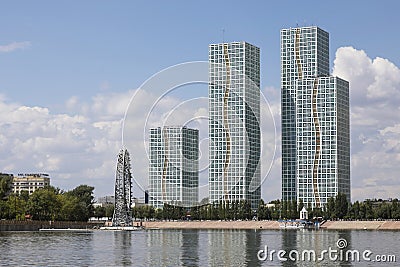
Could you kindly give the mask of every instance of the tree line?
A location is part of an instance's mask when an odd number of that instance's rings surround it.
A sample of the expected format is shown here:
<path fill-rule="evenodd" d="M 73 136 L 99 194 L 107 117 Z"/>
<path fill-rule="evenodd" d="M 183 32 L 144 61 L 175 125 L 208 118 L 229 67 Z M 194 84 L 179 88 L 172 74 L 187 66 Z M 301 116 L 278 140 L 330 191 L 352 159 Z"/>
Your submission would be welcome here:
<path fill-rule="evenodd" d="M 46 186 L 35 191 L 30 195 L 27 191 L 21 191 L 21 194 L 9 193 L 11 189 L 11 181 L 7 178 L 0 179 L 0 219 L 10 219 L 22 220 L 26 219 L 39 220 L 76 221 L 87 221 L 94 213 L 93 205 L 94 200 L 93 193 L 94 187 L 86 185 L 81 185 L 69 191 L 63 191 L 57 188 L 50 186 Z"/>
<path fill-rule="evenodd" d="M 393 199 L 392 201 L 372 200 L 366 200 L 362 202 L 357 201 L 353 203 L 348 202 L 345 194 L 340 193 L 335 197 L 329 198 L 327 203 L 324 207 L 312 209 L 310 206 L 306 206 L 307 212 L 308 210 L 309 219 L 316 217 L 321 217 L 327 220 L 335 220 L 339 219 L 352 220 L 363 220 L 386 219 L 391 219 L 400 220 L 400 205 L 398 199 Z M 271 202 L 275 206 L 267 207 L 261 199 L 257 213 L 258 219 L 263 220 L 267 219 L 271 220 L 284 219 L 294 219 L 299 218 L 299 214 L 305 204 L 300 200 L 297 206 L 297 201 L 282 201 L 276 200 Z"/>
<path fill-rule="evenodd" d="M 132 217 L 135 219 L 179 220 L 251 220 L 256 214 L 252 212 L 250 204 L 247 200 L 238 200 L 236 201 L 220 201 L 216 203 L 192 207 L 188 208 L 174 205 L 164 204 L 162 209 L 155 209 L 154 207 L 145 205 L 132 208 Z"/>
<path fill-rule="evenodd" d="M 253 219 L 264 220 L 295 219 L 299 218 L 299 214 L 304 206 L 307 210 L 310 218 L 319 217 L 331 220 L 341 219 L 356 220 L 391 219 L 400 220 L 400 204 L 398 200 L 386 201 L 368 200 L 360 202 L 349 203 L 345 195 L 340 193 L 335 197 L 329 198 L 327 203 L 324 207 L 312 209 L 309 205 L 305 207 L 304 202 L 274 200 L 269 203 L 274 205 L 268 205 L 261 199 L 257 210 L 253 212 L 249 202 L 245 200 L 227 201 L 220 201 L 212 204 L 202 201 L 201 205 L 189 208 L 185 208 L 177 205 L 164 204 L 163 209 L 158 209 L 147 205 L 132 208 L 132 216 L 136 219 L 181 220 L 248 220 Z M 10 193 L 12 186 L 12 177 L 0 174 L 0 219 L 13 219 L 22 220 L 26 219 L 39 220 L 80 221 L 86 221 L 91 217 L 113 217 L 113 205 L 93 208 L 94 199 L 93 194 L 94 187 L 86 185 L 81 185 L 69 191 L 64 191 L 51 186 L 38 189 L 30 195 L 25 190 L 18 194 Z"/>
<path fill-rule="evenodd" d="M 335 220 L 339 219 L 354 220 L 395 219 L 400 219 L 400 204 L 397 198 L 389 202 L 383 202 L 368 200 L 361 202 L 357 201 L 353 203 L 348 202 L 346 195 L 340 193 L 335 197 L 329 198 L 327 203 L 324 207 L 312 209 L 310 206 L 305 206 L 303 202 L 274 200 L 269 203 L 274 205 L 266 205 L 262 198 L 256 212 L 251 210 L 250 203 L 244 200 L 231 202 L 225 202 L 221 201 L 213 204 L 206 204 L 189 208 L 165 204 L 161 210 L 147 205 L 132 208 L 132 215 L 134 219 L 149 220 L 149 219 L 164 220 L 249 220 L 253 219 L 264 220 L 298 219 L 300 211 L 305 207 L 308 211 L 309 219 L 320 217 L 327 220 Z"/>

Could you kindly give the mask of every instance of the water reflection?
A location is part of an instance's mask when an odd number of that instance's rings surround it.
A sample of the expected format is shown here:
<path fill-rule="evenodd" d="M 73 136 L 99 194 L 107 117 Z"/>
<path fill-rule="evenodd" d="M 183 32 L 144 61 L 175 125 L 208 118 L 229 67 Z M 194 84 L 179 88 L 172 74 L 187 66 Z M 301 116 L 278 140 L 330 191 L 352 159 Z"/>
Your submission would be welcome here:
<path fill-rule="evenodd" d="M 246 259 L 246 250 L 247 244 L 246 231 L 240 230 L 210 230 L 208 233 L 208 243 L 210 248 L 209 252 L 208 261 L 208 266 L 234 266 L 243 265 Z"/>
<path fill-rule="evenodd" d="M 147 239 L 147 261 L 150 266 L 261 266 L 261 262 L 257 260 L 257 253 L 261 244 L 261 238 L 260 231 L 234 230 L 158 230 L 154 231 L 148 231 L 146 235 Z"/>
<path fill-rule="evenodd" d="M 146 236 L 147 262 L 150 266 L 180 266 L 180 255 L 182 248 L 182 238 L 183 240 L 182 230 L 171 230 L 167 231 L 159 230 L 151 230 L 153 231 L 148 231 Z"/>
<path fill-rule="evenodd" d="M 131 232 L 127 231 L 115 231 L 114 234 L 114 246 L 113 244 L 114 252 L 114 260 L 115 266 L 131 266 L 132 264 L 132 246 L 131 241 L 132 239 Z"/>
<path fill-rule="evenodd" d="M 251 231 L 250 229 L 250 231 L 246 231 L 246 266 L 261 266 L 261 261 L 258 260 L 257 255 L 258 249 L 261 245 L 261 234 L 260 230 Z"/>
<path fill-rule="evenodd" d="M 282 231 L 282 250 L 287 251 L 284 257 L 288 261 L 281 261 L 281 266 L 310 266 L 311 263 L 314 266 L 352 266 L 352 261 L 346 261 L 346 250 L 351 249 L 351 232 L 347 231 L 340 232 L 326 231 L 315 231 L 306 229 L 304 230 L 288 230 Z M 338 239 L 343 239 L 347 241 L 348 246 L 342 249 L 338 248 L 337 243 Z M 332 259 L 329 257 L 328 250 L 337 251 L 332 254 Z M 313 254 L 309 255 L 307 251 L 311 251 L 315 252 L 315 262 Z M 273 260 L 279 261 L 276 255 Z M 321 254 L 324 250 L 328 251 L 322 255 Z M 281 248 L 273 248 L 278 250 Z M 335 259 L 335 255 L 337 255 L 337 259 Z"/>
<path fill-rule="evenodd" d="M 288 230 L 282 230 L 282 250 L 286 251 L 286 255 L 284 256 L 289 260 L 287 261 L 282 261 L 282 266 L 298 266 L 296 261 L 292 261 L 288 254 L 293 250 L 298 250 L 300 246 L 299 247 L 297 236 L 297 230 L 290 229 Z M 273 260 L 278 261 L 277 256 L 275 256 Z"/>
<path fill-rule="evenodd" d="M 292 261 L 282 262 L 277 259 L 277 251 L 282 249 L 289 252 L 295 249 L 300 252 L 307 249 L 315 250 L 317 257 L 324 250 L 332 249 L 337 250 L 337 240 L 341 238 L 347 241 L 347 247 L 343 250 L 343 254 L 348 250 L 357 250 L 361 253 L 366 249 L 372 250 L 373 254 L 400 255 L 399 242 L 399 232 L 393 231 L 320 231 L 244 230 L 154 230 L 150 231 L 122 232 L 100 231 L 85 234 L 77 233 L 10 232 L 0 232 L 0 265 L 9 266 L 230 266 L 366 266 L 376 266 L 376 262 L 365 262 L 360 258 L 361 262 L 331 261 L 326 254 L 325 260 L 320 262 L 300 261 Z M 275 249 L 274 261 L 258 261 L 257 252 L 266 246 L 270 251 Z"/>
<path fill-rule="evenodd" d="M 180 259 L 181 259 L 181 265 L 184 266 L 199 266 L 199 231 L 197 230 L 184 230 L 186 231 L 181 231 L 182 237 L 182 251 Z"/>

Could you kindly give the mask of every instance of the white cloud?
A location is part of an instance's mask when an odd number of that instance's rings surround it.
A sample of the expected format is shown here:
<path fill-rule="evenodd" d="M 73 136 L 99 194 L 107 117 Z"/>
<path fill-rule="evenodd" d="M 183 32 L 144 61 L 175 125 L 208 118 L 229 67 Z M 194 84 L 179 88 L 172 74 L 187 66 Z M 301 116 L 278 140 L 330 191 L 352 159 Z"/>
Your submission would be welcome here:
<path fill-rule="evenodd" d="M 116 157 L 122 145 L 121 138 L 124 114 L 133 94 L 134 100 L 129 109 L 125 127 L 124 137 L 132 156 L 132 167 L 135 178 L 143 185 L 147 184 L 147 168 L 148 164 L 144 141 L 149 127 L 184 123 L 193 118 L 207 116 L 207 101 L 202 98 L 184 103 L 182 99 L 167 95 L 151 110 L 158 97 L 154 91 L 141 91 L 132 90 L 122 93 L 112 93 L 104 92 L 95 96 L 88 102 L 83 102 L 77 97 L 72 97 L 65 102 L 65 112 L 56 114 L 46 107 L 31 107 L 9 102 L 0 94 L 0 171 L 17 173 L 22 172 L 49 172 L 53 178 L 51 183 L 64 189 L 69 189 L 83 183 L 90 184 L 96 187 L 96 195 L 113 194 Z M 381 58 L 372 59 L 363 51 L 348 47 L 344 47 L 337 50 L 333 74 L 350 81 L 351 109 L 351 147 L 353 200 L 375 197 L 396 197 L 399 189 L 398 176 L 400 172 L 400 120 L 399 116 L 400 78 L 399 68 L 389 61 Z M 280 198 L 281 168 L 280 135 L 280 89 L 269 87 L 262 90 L 270 103 L 271 115 L 267 106 L 261 106 L 263 139 L 266 151 L 261 160 L 264 174 L 271 160 L 274 144 L 277 143 L 277 153 L 273 161 L 272 170 L 262 188 L 264 200 Z M 191 122 L 190 127 L 199 127 L 201 140 L 207 136 L 208 122 L 204 118 Z M 274 140 L 272 118 L 275 119 L 277 134 Z M 137 196 L 141 193 L 136 186 L 134 191 Z M 201 149 L 208 149 L 206 140 Z M 206 158 L 208 152 L 202 151 Z M 206 192 L 207 187 L 201 189 Z M 148 124 L 144 127 L 147 119 Z"/>
<path fill-rule="evenodd" d="M 0 142 L 2 146 L 0 153 L 0 170 L 13 173 L 28 172 L 50 172 L 53 184 L 62 188 L 68 189 L 83 183 L 91 183 L 92 180 L 99 181 L 106 178 L 113 178 L 115 170 L 111 169 L 107 172 L 103 172 L 100 176 L 94 177 L 84 176 L 88 171 L 98 169 L 108 161 L 113 161 L 120 146 L 121 114 L 116 115 L 110 114 L 105 116 L 106 111 L 99 112 L 98 116 L 94 113 L 86 114 L 80 113 L 78 100 L 75 98 L 76 105 L 70 105 L 65 109 L 70 109 L 75 106 L 75 115 L 61 114 L 53 114 L 48 108 L 23 106 L 15 103 L 9 103 L 0 98 Z M 113 184 L 108 187 L 99 185 L 100 192 L 113 192 Z M 90 105 L 95 106 L 94 101 Z M 109 117 L 105 121 L 104 117 Z"/>
<path fill-rule="evenodd" d="M 334 62 L 333 75 L 341 77 L 350 82 L 353 104 L 360 104 L 366 101 L 375 103 L 380 102 L 394 102 L 400 100 L 400 69 L 391 62 L 389 60 L 378 57 L 372 60 L 363 50 L 358 50 L 352 47 L 340 47 L 336 53 L 336 58 Z"/>
<path fill-rule="evenodd" d="M 400 171 L 400 119 L 399 115 L 400 87 L 400 69 L 387 59 L 379 58 L 371 59 L 364 51 L 349 47 L 342 47 L 337 50 L 333 74 L 350 81 L 351 140 L 352 182 L 353 199 L 362 199 L 376 197 L 397 197 L 399 185 L 397 178 Z"/>
<path fill-rule="evenodd" d="M 0 53 L 7 53 L 12 52 L 19 49 L 24 49 L 30 46 L 32 44 L 28 41 L 23 41 L 25 42 L 13 42 L 9 44 L 5 45 L 0 45 Z"/>

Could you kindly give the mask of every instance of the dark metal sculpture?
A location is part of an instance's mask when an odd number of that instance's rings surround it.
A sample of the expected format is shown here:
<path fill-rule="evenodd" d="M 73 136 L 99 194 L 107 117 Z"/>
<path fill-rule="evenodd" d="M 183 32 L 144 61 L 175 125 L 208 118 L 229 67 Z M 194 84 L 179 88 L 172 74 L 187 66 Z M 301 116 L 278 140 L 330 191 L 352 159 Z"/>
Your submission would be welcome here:
<path fill-rule="evenodd" d="M 132 226 L 132 218 L 130 210 L 131 208 L 131 199 L 132 179 L 131 172 L 130 159 L 129 152 L 125 149 L 121 149 L 118 155 L 118 160 L 116 169 L 115 192 L 115 201 L 114 212 L 112 222 L 112 226 Z"/>

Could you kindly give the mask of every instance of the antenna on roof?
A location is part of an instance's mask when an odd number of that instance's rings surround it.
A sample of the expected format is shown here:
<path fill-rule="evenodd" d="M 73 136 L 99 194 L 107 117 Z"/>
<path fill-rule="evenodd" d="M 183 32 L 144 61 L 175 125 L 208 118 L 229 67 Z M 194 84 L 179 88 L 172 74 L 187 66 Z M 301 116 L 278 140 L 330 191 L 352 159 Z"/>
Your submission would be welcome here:
<path fill-rule="evenodd" d="M 222 28 L 222 42 L 224 43 L 225 42 L 224 39 L 225 30 L 226 29 Z"/>

